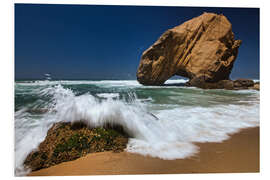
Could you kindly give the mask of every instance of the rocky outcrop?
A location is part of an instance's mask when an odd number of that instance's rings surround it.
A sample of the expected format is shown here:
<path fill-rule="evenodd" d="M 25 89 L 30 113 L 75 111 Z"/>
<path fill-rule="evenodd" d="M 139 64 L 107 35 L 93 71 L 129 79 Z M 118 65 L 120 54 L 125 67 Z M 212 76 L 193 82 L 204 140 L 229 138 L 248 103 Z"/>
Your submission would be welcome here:
<path fill-rule="evenodd" d="M 254 84 L 253 80 L 247 79 L 240 78 L 242 79 L 238 79 L 233 82 L 235 83 L 233 83 L 235 88 L 241 88 L 246 87 L 247 88 L 255 86 L 254 85 Z"/>
<path fill-rule="evenodd" d="M 194 78 L 186 83 L 187 86 L 193 86 L 205 89 L 225 89 L 232 90 L 249 89 L 260 90 L 259 83 L 260 82 L 254 83 L 254 81 L 253 80 L 247 79 L 238 79 L 233 81 L 231 80 L 221 80 L 217 82 L 205 82 L 204 79 L 200 78 Z"/>
<path fill-rule="evenodd" d="M 80 157 L 84 156 L 89 153 L 98 152 L 108 151 L 119 152 L 124 150 L 128 141 L 128 136 L 123 130 L 122 126 L 106 126 L 106 128 L 101 127 L 93 128 L 88 128 L 85 124 L 81 123 L 73 123 L 75 124 L 61 122 L 63 123 L 57 123 L 52 126 L 48 132 L 45 140 L 39 145 L 38 149 L 30 153 L 27 157 L 24 163 L 25 167 L 29 168 L 33 171 L 48 167 L 64 162 L 74 160 Z"/>
<path fill-rule="evenodd" d="M 222 80 L 228 80 L 241 43 L 241 40 L 235 40 L 232 30 L 232 25 L 224 15 L 219 15 L 212 13 L 205 13 L 200 16 L 192 19 L 178 26 L 168 30 L 148 49 L 142 55 L 137 74 L 137 79 L 141 84 L 148 85 L 161 85 L 172 76 L 177 75 L 189 78 L 191 82 L 196 81 L 198 82 L 190 84 L 205 83 L 203 82 L 215 83 Z M 223 81 L 228 87 L 232 86 L 231 82 L 227 81 Z"/>

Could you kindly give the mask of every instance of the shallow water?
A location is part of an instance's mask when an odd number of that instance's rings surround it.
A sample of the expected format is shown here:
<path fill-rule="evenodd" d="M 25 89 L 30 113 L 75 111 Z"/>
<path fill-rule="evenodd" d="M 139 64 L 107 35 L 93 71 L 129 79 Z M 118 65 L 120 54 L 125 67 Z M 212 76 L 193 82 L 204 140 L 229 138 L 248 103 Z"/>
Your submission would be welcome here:
<path fill-rule="evenodd" d="M 15 83 L 15 166 L 16 175 L 22 175 L 30 171 L 23 168 L 23 162 L 27 155 L 33 150 L 45 139 L 47 131 L 51 127 L 53 123 L 61 121 L 72 122 L 82 120 L 90 126 L 101 126 L 106 123 L 119 124 L 134 138 L 130 138 L 126 151 L 166 159 L 179 159 L 188 157 L 195 154 L 199 151 L 197 147 L 193 142 L 220 142 L 229 138 L 228 134 L 237 132 L 242 128 L 254 127 L 259 126 L 259 91 L 251 90 L 230 91 L 228 90 L 204 90 L 192 87 L 174 86 L 185 82 L 185 80 L 169 80 L 166 82 L 167 86 L 143 86 L 139 84 L 134 80 L 128 81 L 39 81 L 31 82 L 23 81 Z"/>

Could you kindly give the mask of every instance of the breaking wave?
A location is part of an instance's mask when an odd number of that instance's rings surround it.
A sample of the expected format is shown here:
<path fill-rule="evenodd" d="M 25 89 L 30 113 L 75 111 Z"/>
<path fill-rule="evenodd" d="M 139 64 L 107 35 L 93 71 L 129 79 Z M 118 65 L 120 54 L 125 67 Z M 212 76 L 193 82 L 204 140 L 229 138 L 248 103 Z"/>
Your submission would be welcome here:
<path fill-rule="evenodd" d="M 23 108 L 15 112 L 15 158 L 15 167 L 16 175 L 22 175 L 31 171 L 23 168 L 23 163 L 28 154 L 35 149 L 45 139 L 47 132 L 52 125 L 57 122 L 72 122 L 81 121 L 91 127 L 95 127 L 102 126 L 106 124 L 114 124 L 121 125 L 126 133 L 132 136 L 129 140 L 126 151 L 168 160 L 185 158 L 193 155 L 200 150 L 193 142 L 220 142 L 229 138 L 229 135 L 238 131 L 242 128 L 259 126 L 259 98 L 246 104 L 241 105 L 225 104 L 220 104 L 213 107 L 190 106 L 181 106 L 159 110 L 151 112 L 145 102 L 137 98 L 136 93 L 130 93 L 126 96 L 120 99 L 118 94 L 99 94 L 98 96 L 106 97 L 100 99 L 88 93 L 77 95 L 70 89 L 66 88 L 59 84 L 40 89 L 36 92 L 41 99 L 34 103 L 33 107 L 38 107 L 42 104 L 46 112 L 34 116 L 28 112 L 29 107 Z"/>

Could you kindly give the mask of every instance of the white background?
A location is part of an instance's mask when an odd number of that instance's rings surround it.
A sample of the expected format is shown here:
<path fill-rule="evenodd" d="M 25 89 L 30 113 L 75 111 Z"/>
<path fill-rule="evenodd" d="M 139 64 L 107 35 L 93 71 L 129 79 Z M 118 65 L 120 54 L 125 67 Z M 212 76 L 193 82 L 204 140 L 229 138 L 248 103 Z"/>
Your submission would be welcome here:
<path fill-rule="evenodd" d="M 270 179 L 270 166 L 269 164 L 270 160 L 269 156 L 270 150 L 269 146 L 270 118 L 269 114 L 270 110 L 269 98 L 270 89 L 268 77 L 270 77 L 269 73 L 270 61 L 269 55 L 270 49 L 269 29 L 270 13 L 269 1 L 265 0 L 1 0 L 0 13 L 1 22 L 0 31 L 0 44 L 1 42 L 0 53 L 1 58 L 0 61 L 0 76 L 1 80 L 0 95 L 0 110 L 1 114 L 0 123 L 0 173 L 1 179 L 15 179 L 14 174 L 14 3 L 36 3 L 71 4 L 88 4 L 141 5 L 191 6 L 224 7 L 260 7 L 260 77 L 261 89 L 260 93 L 261 97 L 260 111 L 260 124 L 261 138 L 260 145 L 261 152 L 260 156 L 261 166 L 261 173 L 224 174 L 192 174 L 170 175 L 136 175 L 106 176 L 54 177 L 44 177 L 46 178 L 55 179 L 90 179 L 126 179 L 147 179 L 151 178 L 160 179 L 170 178 L 175 179 L 208 179 L 240 179 Z M 43 179 L 45 178 L 30 177 L 20 177 L 20 179 L 30 178 L 31 179 Z"/>

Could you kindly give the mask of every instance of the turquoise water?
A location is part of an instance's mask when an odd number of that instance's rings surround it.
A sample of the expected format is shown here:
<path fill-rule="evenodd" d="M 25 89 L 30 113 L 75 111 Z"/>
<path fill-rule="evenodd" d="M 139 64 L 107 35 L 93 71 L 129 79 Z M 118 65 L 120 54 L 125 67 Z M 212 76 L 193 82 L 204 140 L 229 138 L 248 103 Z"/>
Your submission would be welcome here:
<path fill-rule="evenodd" d="M 252 100 L 256 100 L 258 92 L 253 90 L 232 91 L 224 90 L 205 90 L 197 88 L 189 88 L 181 86 L 159 86 L 143 86 L 134 81 L 113 81 L 50 81 L 47 83 L 44 81 L 39 81 L 34 83 L 30 83 L 26 82 L 19 82 L 15 83 L 15 111 L 27 106 L 29 108 L 38 101 L 44 101 L 45 103 L 51 99 L 48 97 L 44 97 L 39 94 L 40 90 L 59 84 L 63 85 L 63 88 L 72 90 L 76 96 L 88 93 L 99 99 L 103 99 L 108 97 L 112 94 L 116 94 L 119 99 L 127 97 L 129 93 L 135 93 L 138 99 L 148 101 L 156 105 L 189 106 L 199 106 L 208 107 L 220 104 L 243 104 Z M 178 80 L 172 80 L 171 84 L 173 84 Z M 98 96 L 102 93 L 106 97 Z M 170 85 L 170 81 L 166 83 Z M 179 82 L 185 82 L 183 80 Z M 42 108 L 42 103 L 40 105 Z"/>

